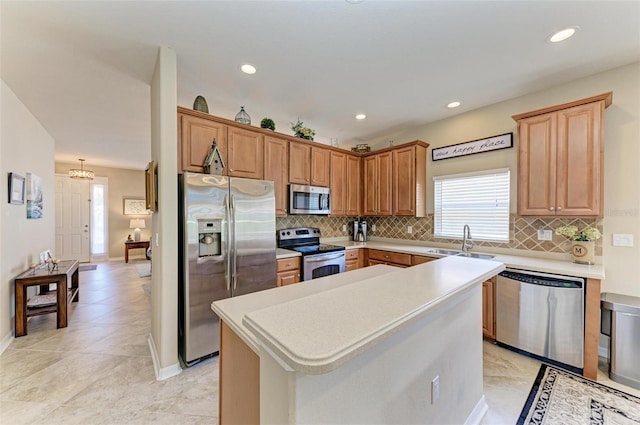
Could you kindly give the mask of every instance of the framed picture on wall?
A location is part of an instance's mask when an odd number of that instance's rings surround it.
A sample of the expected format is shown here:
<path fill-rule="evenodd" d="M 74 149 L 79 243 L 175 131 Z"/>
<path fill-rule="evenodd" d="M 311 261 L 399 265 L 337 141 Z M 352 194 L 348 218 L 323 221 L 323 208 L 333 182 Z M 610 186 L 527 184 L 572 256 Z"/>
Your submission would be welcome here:
<path fill-rule="evenodd" d="M 10 172 L 8 175 L 8 191 L 9 197 L 8 202 L 11 204 L 15 204 L 19 205 L 24 204 L 25 198 L 25 177 L 15 173 Z"/>
<path fill-rule="evenodd" d="M 149 214 L 145 206 L 145 200 L 137 198 L 123 198 L 123 215 L 147 215 Z"/>
<path fill-rule="evenodd" d="M 146 210 L 153 212 L 157 212 L 157 169 L 155 161 L 151 161 L 146 169 L 145 174 L 145 194 Z"/>

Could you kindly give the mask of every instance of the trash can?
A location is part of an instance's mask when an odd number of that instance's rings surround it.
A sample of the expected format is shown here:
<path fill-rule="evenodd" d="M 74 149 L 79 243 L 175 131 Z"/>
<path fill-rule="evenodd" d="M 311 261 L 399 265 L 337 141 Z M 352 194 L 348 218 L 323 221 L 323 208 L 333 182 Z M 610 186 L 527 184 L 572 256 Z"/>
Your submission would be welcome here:
<path fill-rule="evenodd" d="M 639 359 L 640 347 L 640 298 L 612 293 L 603 293 L 601 297 L 601 332 L 610 337 L 609 348 L 609 375 L 612 380 L 635 388 L 640 389 L 640 363 Z"/>

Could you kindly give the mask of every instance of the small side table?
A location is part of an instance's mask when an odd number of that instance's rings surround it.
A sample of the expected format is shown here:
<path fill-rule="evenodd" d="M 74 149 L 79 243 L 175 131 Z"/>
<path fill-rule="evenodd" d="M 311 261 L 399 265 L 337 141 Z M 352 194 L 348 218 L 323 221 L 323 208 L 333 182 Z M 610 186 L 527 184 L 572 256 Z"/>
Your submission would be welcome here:
<path fill-rule="evenodd" d="M 15 337 L 27 335 L 27 317 L 57 312 L 57 328 L 67 327 L 68 318 L 67 311 L 68 303 L 79 301 L 79 264 L 78 260 L 59 261 L 57 270 L 49 272 L 46 268 L 26 271 L 15 278 Z M 56 304 L 51 306 L 35 307 L 27 308 L 27 286 L 40 286 L 40 293 L 47 292 L 50 283 L 56 283 Z"/>
<path fill-rule="evenodd" d="M 145 250 L 145 255 L 147 259 L 150 259 L 147 254 L 146 250 L 150 247 L 150 241 L 126 241 L 125 244 L 125 263 L 128 263 L 129 255 L 129 250 L 132 249 L 139 249 L 144 248 Z"/>

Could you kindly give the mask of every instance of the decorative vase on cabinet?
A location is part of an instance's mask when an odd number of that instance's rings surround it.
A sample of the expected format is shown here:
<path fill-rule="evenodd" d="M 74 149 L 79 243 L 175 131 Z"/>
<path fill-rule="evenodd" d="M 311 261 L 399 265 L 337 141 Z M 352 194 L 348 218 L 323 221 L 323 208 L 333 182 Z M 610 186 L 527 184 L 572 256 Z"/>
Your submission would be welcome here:
<path fill-rule="evenodd" d="M 595 254 L 595 241 L 572 241 L 572 256 L 573 262 L 580 264 L 585 264 L 590 265 L 594 264 Z"/>

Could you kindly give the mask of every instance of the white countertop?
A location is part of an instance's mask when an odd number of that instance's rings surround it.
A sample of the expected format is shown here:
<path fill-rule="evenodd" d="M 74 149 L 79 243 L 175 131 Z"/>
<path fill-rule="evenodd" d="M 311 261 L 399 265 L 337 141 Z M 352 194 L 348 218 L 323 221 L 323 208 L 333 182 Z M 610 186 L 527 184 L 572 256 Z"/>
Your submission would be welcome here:
<path fill-rule="evenodd" d="M 290 258 L 294 257 L 301 256 L 301 253 L 296 251 L 289 250 L 280 248 L 277 248 L 276 254 L 276 258 L 279 259 Z"/>
<path fill-rule="evenodd" d="M 213 302 L 211 308 L 254 352 L 259 353 L 258 341 L 255 335 L 245 327 L 242 321 L 245 314 L 293 300 L 298 299 L 376 276 L 381 276 L 401 269 L 396 267 L 381 265 L 377 265 L 348 272 L 302 282 L 292 285 L 270 289 L 241 296 L 229 298 Z"/>
<path fill-rule="evenodd" d="M 291 301 L 278 303 L 265 309 L 253 311 L 247 310 L 243 320 L 244 326 L 255 335 L 260 342 L 293 370 L 308 374 L 323 374 L 335 369 L 371 346 L 380 342 L 398 330 L 432 311 L 438 306 L 467 289 L 497 274 L 505 268 L 500 262 L 451 256 L 438 261 L 431 262 L 405 269 L 395 269 L 391 274 L 381 275 L 377 270 L 374 277 L 320 291 L 306 297 L 292 297 Z M 212 303 L 212 308 L 223 317 L 226 309 L 225 301 Z M 348 275 L 356 271 L 327 277 L 328 281 Z M 313 286 L 316 281 L 310 281 L 309 286 Z M 373 269 L 369 267 L 362 271 Z"/>
<path fill-rule="evenodd" d="M 490 253 L 495 256 L 492 260 L 504 263 L 506 267 L 527 270 L 535 271 L 587 278 L 600 279 L 606 278 L 603 264 L 588 265 L 583 265 L 566 261 L 533 257 L 520 256 L 504 254 Z M 433 251 L 438 248 L 432 247 L 391 242 L 371 241 L 365 243 L 350 241 L 331 241 L 330 243 L 336 245 L 343 246 L 347 249 L 352 249 L 367 248 L 391 251 L 416 255 L 420 255 L 432 257 L 446 257 Z M 475 252 L 482 253 L 482 251 L 473 249 L 471 252 Z"/>

